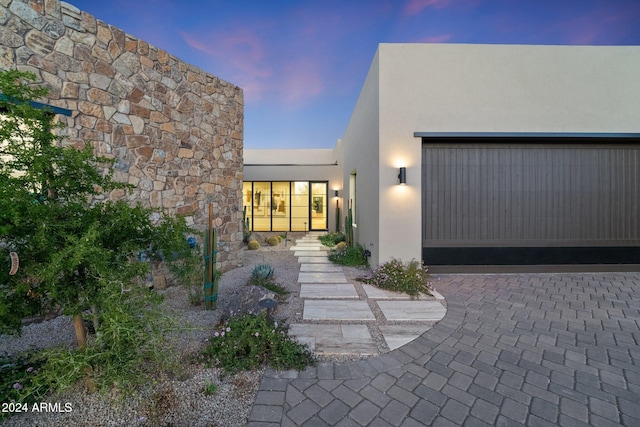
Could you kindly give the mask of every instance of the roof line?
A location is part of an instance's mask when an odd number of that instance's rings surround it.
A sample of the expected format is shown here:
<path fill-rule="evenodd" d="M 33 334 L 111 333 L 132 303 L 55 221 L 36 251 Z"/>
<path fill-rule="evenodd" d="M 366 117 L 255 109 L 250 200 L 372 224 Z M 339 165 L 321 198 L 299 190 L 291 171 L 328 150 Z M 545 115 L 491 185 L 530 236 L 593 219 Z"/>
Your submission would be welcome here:
<path fill-rule="evenodd" d="M 322 164 L 316 163 L 264 163 L 255 163 L 249 164 L 245 163 L 244 166 L 254 166 L 258 167 L 271 166 L 303 166 L 307 167 L 314 166 L 336 166 L 338 165 L 338 161 L 334 162 L 336 163 L 326 163 Z"/>
<path fill-rule="evenodd" d="M 640 133 L 597 133 L 561 132 L 414 132 L 414 137 L 431 138 L 589 138 L 587 139 L 598 138 L 634 139 L 640 138 Z"/>

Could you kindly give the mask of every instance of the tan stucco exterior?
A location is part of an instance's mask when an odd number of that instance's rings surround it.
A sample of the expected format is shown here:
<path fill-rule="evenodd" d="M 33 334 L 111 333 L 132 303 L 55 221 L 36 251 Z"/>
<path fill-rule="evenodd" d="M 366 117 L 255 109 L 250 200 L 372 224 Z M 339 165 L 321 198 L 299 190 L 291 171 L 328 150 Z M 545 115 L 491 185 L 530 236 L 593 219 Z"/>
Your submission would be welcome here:
<path fill-rule="evenodd" d="M 449 132 L 636 133 L 640 132 L 640 46 L 543 46 L 509 45 L 399 44 L 381 44 L 373 60 L 366 80 L 343 139 L 345 184 L 348 188 L 350 170 L 357 168 L 357 240 L 372 252 L 371 263 L 375 265 L 392 257 L 408 260 L 421 258 L 421 139 L 414 137 L 414 132 Z M 407 168 L 407 186 L 398 186 L 397 169 L 402 166 Z"/>

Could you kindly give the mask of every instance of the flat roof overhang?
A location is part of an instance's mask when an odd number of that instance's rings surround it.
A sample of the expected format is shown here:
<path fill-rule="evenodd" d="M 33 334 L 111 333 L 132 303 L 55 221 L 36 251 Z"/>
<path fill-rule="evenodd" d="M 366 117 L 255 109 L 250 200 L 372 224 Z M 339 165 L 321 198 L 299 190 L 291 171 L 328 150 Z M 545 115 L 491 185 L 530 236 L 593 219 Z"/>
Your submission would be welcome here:
<path fill-rule="evenodd" d="M 414 137 L 424 139 L 438 139 L 445 140 L 449 142 L 475 142 L 487 140 L 498 143 L 503 142 L 511 142 L 514 140 L 541 140 L 566 143 L 600 143 L 604 140 L 616 140 L 622 143 L 629 142 L 638 142 L 640 139 L 640 133 L 590 133 L 568 132 L 564 133 L 560 132 L 414 132 Z"/>

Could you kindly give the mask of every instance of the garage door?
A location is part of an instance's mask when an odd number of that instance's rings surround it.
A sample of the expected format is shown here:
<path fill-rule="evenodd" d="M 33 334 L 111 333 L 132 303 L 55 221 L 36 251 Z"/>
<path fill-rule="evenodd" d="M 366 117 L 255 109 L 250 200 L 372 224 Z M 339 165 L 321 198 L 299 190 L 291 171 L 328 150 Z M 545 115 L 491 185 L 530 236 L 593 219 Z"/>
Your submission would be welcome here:
<path fill-rule="evenodd" d="M 435 140 L 423 138 L 422 176 L 423 258 L 427 265 L 592 264 L 640 263 L 640 143 L 611 144 L 606 141 L 580 141 L 522 140 L 514 139 L 497 141 L 461 140 Z"/>

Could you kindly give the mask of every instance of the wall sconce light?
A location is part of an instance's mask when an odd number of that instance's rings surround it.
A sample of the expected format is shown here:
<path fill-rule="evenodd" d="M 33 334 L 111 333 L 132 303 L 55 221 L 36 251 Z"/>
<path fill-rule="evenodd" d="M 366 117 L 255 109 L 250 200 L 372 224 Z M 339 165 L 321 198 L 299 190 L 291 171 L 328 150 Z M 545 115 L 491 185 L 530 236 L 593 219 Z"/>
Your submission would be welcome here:
<path fill-rule="evenodd" d="M 339 196 L 339 191 L 337 190 L 335 190 L 335 197 L 338 198 Z"/>
<path fill-rule="evenodd" d="M 406 167 L 400 167 L 399 170 L 398 178 L 399 180 L 399 184 L 405 185 L 406 183 Z"/>

